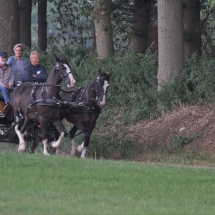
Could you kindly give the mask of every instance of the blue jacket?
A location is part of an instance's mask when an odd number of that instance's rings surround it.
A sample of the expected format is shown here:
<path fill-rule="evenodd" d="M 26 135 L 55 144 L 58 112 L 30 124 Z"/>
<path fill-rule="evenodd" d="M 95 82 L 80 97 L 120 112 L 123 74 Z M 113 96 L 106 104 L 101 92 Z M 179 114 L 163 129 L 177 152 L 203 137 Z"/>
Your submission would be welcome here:
<path fill-rule="evenodd" d="M 31 63 L 29 64 L 27 69 L 23 71 L 22 76 L 22 82 L 45 82 L 47 79 L 48 75 L 45 69 L 42 65 L 38 64 L 37 66 L 33 66 Z M 36 78 L 33 77 L 32 74 L 35 74 L 36 76 Z"/>
<path fill-rule="evenodd" d="M 21 71 L 18 71 L 17 65 L 17 61 L 15 56 L 12 56 L 8 58 L 7 63 L 12 69 L 14 76 L 14 82 L 16 83 L 14 83 L 16 87 L 18 81 L 22 81 L 22 75 L 23 71 L 27 70 L 29 63 L 30 63 L 28 59 L 23 57 L 21 59 Z"/>

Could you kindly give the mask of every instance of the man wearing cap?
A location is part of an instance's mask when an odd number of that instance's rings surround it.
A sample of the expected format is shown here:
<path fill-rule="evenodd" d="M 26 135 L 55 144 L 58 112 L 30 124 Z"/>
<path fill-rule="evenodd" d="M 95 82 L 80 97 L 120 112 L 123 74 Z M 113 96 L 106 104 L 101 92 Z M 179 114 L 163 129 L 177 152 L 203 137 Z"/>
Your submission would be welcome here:
<path fill-rule="evenodd" d="M 14 85 L 17 86 L 22 82 L 22 74 L 24 70 L 26 70 L 29 64 L 29 60 L 27 58 L 23 57 L 22 58 L 23 48 L 22 44 L 16 44 L 13 49 L 15 54 L 15 55 L 8 58 L 7 64 L 10 66 L 11 66 L 14 76 Z"/>
<path fill-rule="evenodd" d="M 7 53 L 5 52 L 0 52 L 0 90 L 4 99 L 6 104 L 8 104 L 10 103 L 10 99 L 7 88 L 11 88 L 13 87 L 14 77 L 12 70 L 10 66 L 6 64 L 7 60 Z"/>
<path fill-rule="evenodd" d="M 30 54 L 30 64 L 29 64 L 27 69 L 23 71 L 22 76 L 22 81 L 25 82 L 45 82 L 47 79 L 48 75 L 44 67 L 45 66 L 43 66 L 39 64 L 40 58 L 40 56 L 38 52 L 36 51 L 32 51 Z"/>

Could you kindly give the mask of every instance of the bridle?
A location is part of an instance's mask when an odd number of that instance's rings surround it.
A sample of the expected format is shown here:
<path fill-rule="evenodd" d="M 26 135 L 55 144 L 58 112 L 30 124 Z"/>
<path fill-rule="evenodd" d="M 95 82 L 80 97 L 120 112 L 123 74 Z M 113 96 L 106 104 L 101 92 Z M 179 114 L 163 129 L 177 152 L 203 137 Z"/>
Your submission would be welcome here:
<path fill-rule="evenodd" d="M 65 84 L 66 83 L 66 79 L 69 74 L 73 72 L 68 72 L 68 73 L 64 75 L 61 70 L 60 68 L 60 64 L 64 64 L 62 63 L 57 62 L 56 65 L 56 69 L 59 73 L 60 70 L 60 74 L 62 79 L 62 84 Z"/>
<path fill-rule="evenodd" d="M 102 95 L 106 95 L 107 93 L 107 89 L 105 93 L 99 93 L 98 90 L 98 84 L 100 79 L 102 79 L 99 75 L 96 79 L 94 90 L 95 94 L 96 92 L 96 97 L 95 102 L 97 105 L 98 97 Z"/>

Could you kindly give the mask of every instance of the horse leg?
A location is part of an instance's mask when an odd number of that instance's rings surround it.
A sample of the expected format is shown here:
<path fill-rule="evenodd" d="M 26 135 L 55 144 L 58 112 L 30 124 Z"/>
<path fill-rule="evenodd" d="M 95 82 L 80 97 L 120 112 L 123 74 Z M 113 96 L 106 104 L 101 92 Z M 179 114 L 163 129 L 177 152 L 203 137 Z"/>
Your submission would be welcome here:
<path fill-rule="evenodd" d="M 84 132 L 84 140 L 81 145 L 78 146 L 77 149 L 78 152 L 81 152 L 81 156 L 79 157 L 84 158 L 85 158 L 86 150 L 86 149 L 89 144 L 90 134 L 88 132 Z"/>
<path fill-rule="evenodd" d="M 53 125 L 59 133 L 59 137 L 57 141 L 53 141 L 49 144 L 54 148 L 59 147 L 63 138 L 65 135 L 64 129 L 61 121 L 59 119 L 54 122 L 52 122 Z"/>
<path fill-rule="evenodd" d="M 69 133 L 71 140 L 71 150 L 70 154 L 73 158 L 76 154 L 77 150 L 77 145 L 74 138 L 75 134 L 78 129 L 75 125 L 74 125 L 72 129 L 71 129 Z"/>
<path fill-rule="evenodd" d="M 84 140 L 82 144 L 77 147 L 77 151 L 80 152 L 81 152 L 81 158 L 85 158 L 85 156 L 87 149 L 88 146 L 90 141 L 90 137 L 93 130 L 95 126 L 92 128 L 88 128 L 88 130 L 84 132 Z"/>
<path fill-rule="evenodd" d="M 45 155 L 49 155 L 47 148 L 48 142 L 48 138 L 47 125 L 46 127 L 47 123 L 45 119 L 44 121 L 42 117 L 40 119 L 40 124 L 42 136 L 43 148 L 44 146 L 43 154 Z"/>
<path fill-rule="evenodd" d="M 27 128 L 29 124 L 30 120 L 26 117 L 25 116 L 24 122 L 21 128 L 19 128 L 19 124 L 18 123 L 15 127 L 15 131 L 19 139 L 19 143 L 18 152 L 24 152 L 26 150 L 26 146 L 24 138 L 25 132 L 25 131 Z M 18 116 L 17 118 L 16 116 L 16 122 L 20 121 L 19 120 Z"/>
<path fill-rule="evenodd" d="M 96 123 L 93 123 L 89 124 L 87 128 L 84 132 L 84 140 L 81 145 L 78 146 L 77 149 L 78 152 L 81 152 L 81 156 L 79 157 L 84 158 L 85 158 L 86 150 L 89 144 L 90 138 L 92 132 L 95 127 Z"/>

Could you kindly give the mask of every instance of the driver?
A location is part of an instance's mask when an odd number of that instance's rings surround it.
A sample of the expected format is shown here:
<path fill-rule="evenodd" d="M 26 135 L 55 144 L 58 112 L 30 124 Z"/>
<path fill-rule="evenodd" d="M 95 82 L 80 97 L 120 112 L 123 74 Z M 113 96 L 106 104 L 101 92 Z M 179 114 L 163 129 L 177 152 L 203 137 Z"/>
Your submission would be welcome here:
<path fill-rule="evenodd" d="M 38 52 L 36 51 L 32 51 L 30 54 L 30 63 L 26 69 L 26 70 L 23 71 L 22 76 L 22 82 L 45 82 L 47 79 L 48 75 L 44 67 L 43 66 L 39 64 L 40 58 L 40 56 Z"/>

